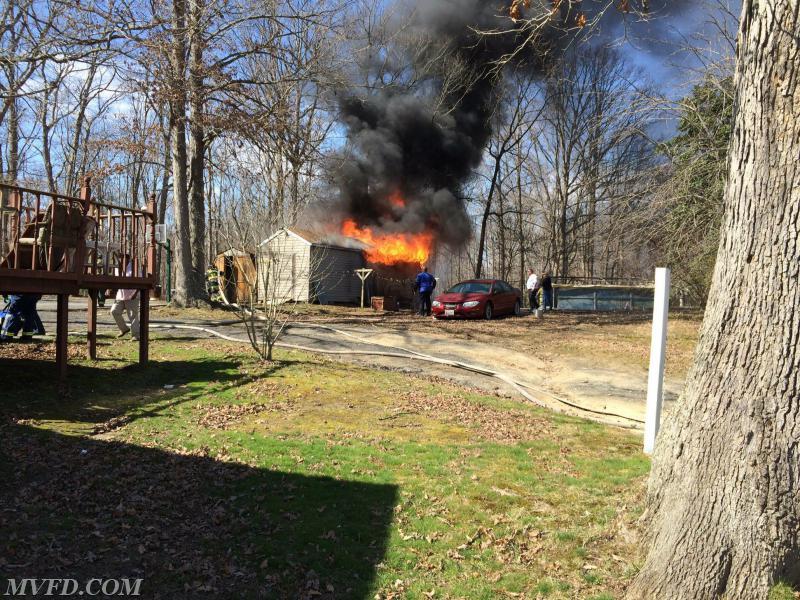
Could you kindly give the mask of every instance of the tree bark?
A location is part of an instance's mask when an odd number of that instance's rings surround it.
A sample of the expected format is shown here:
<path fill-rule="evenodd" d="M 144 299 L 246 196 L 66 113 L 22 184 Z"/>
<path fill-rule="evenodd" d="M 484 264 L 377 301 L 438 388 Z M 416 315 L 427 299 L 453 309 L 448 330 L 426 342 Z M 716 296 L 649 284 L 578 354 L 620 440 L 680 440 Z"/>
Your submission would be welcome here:
<path fill-rule="evenodd" d="M 503 190 L 499 188 L 498 199 L 498 203 L 499 209 L 497 214 L 498 236 L 498 250 L 500 255 L 499 268 L 500 278 L 505 280 L 508 279 L 507 243 L 506 229 L 505 224 L 505 198 Z"/>
<path fill-rule="evenodd" d="M 81 145 L 86 143 L 86 139 L 82 136 L 86 119 L 86 115 L 90 100 L 90 94 L 93 82 L 97 72 L 98 66 L 96 62 L 92 62 L 90 66 L 85 80 L 80 92 L 71 142 L 66 160 L 67 166 L 67 172 L 64 193 L 69 194 L 74 194 L 79 184 L 80 179 L 84 170 L 81 166 L 81 157 L 86 158 L 86 151 L 81 152 Z"/>
<path fill-rule="evenodd" d="M 520 290 L 525 290 L 526 282 L 526 273 L 525 269 L 526 253 L 526 245 L 524 233 L 523 212 L 523 193 L 522 176 L 523 162 L 521 154 L 518 154 L 516 167 L 517 207 L 517 233 L 519 248 L 519 277 L 518 281 Z"/>
<path fill-rule="evenodd" d="M 191 286 L 193 301 L 205 299 L 206 243 L 206 219 L 204 185 L 205 174 L 206 134 L 204 123 L 204 101 L 205 95 L 203 69 L 203 46 L 204 42 L 202 27 L 204 5 L 202 0 L 190 0 L 190 25 L 189 69 L 190 147 L 189 178 L 189 208 L 192 260 Z"/>
<path fill-rule="evenodd" d="M 172 21 L 173 35 L 171 57 L 170 123 L 170 150 L 172 161 L 173 199 L 173 213 L 176 233 L 174 282 L 175 290 L 174 302 L 180 306 L 191 305 L 194 301 L 192 283 L 192 260 L 187 175 L 186 110 L 186 93 L 185 78 L 186 56 L 186 13 L 185 0 L 173 0 L 173 10 Z"/>
<path fill-rule="evenodd" d="M 48 188 L 51 193 L 57 193 L 51 154 L 51 124 L 48 120 L 48 115 L 50 104 L 50 87 L 46 85 L 42 95 L 43 96 L 40 106 L 41 111 L 40 116 L 42 155 L 43 165 L 48 183 Z"/>
<path fill-rule="evenodd" d="M 7 135 L 8 155 L 6 177 L 7 181 L 11 183 L 16 183 L 19 175 L 19 118 L 18 107 L 16 98 L 11 100 L 8 111 L 7 130 Z"/>
<path fill-rule="evenodd" d="M 483 265 L 483 257 L 485 249 L 487 225 L 491 212 L 493 196 L 496 189 L 500 168 L 501 159 L 504 153 L 504 149 L 501 149 L 495 157 L 495 163 L 486 202 L 481 220 L 481 224 L 478 242 L 478 249 L 476 261 L 475 278 L 480 279 L 482 275 Z"/>
<path fill-rule="evenodd" d="M 19 173 L 19 118 L 17 96 L 21 83 L 17 81 L 17 64 L 11 59 L 4 66 L 6 77 L 6 87 L 4 91 L 7 96 L 4 100 L 4 115 L 0 115 L 0 117 L 7 115 L 6 130 L 7 156 L 5 176 L 5 183 L 16 184 Z M 8 6 L 12 9 L 9 13 L 10 37 L 6 50 L 9 57 L 14 57 L 18 50 L 20 39 L 16 26 L 19 19 L 18 8 L 15 3 Z M 0 124 L 4 119 L 0 118 Z M 0 176 L 4 174 L 0 171 Z"/>
<path fill-rule="evenodd" d="M 800 36 L 800 0 L 744 0 L 741 18 L 736 82 L 737 103 L 720 248 L 695 362 L 676 410 L 669 414 L 658 441 L 648 493 L 647 524 L 649 551 L 645 564 L 628 591 L 628 598 L 711 599 L 721 597 L 743 600 L 768 598 L 770 587 L 782 580 L 794 585 L 800 581 L 800 375 L 800 164 L 800 62 L 797 55 Z"/>
<path fill-rule="evenodd" d="M 161 120 L 162 134 L 164 148 L 163 165 L 159 190 L 154 189 L 153 192 L 157 194 L 157 223 L 162 224 L 166 223 L 166 214 L 169 189 L 169 180 L 171 172 L 170 131 L 170 127 L 164 127 L 163 119 Z M 158 281 L 165 281 L 164 294 L 166 294 L 166 286 L 171 285 L 162 276 L 162 267 L 163 263 L 162 256 L 163 249 L 160 245 L 156 254 L 156 262 L 155 271 Z"/>

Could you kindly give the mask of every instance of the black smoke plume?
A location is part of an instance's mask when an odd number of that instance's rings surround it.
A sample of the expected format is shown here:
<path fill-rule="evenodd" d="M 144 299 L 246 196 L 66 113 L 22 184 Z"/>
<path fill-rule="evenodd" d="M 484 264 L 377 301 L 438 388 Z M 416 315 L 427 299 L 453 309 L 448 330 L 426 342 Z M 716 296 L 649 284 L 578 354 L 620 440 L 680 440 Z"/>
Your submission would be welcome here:
<path fill-rule="evenodd" d="M 399 85 L 364 95 L 348 91 L 339 94 L 339 116 L 348 133 L 348 148 L 335 175 L 340 208 L 346 218 L 387 233 L 435 231 L 438 241 L 458 246 L 470 238 L 472 228 L 461 190 L 479 163 L 490 136 L 495 96 L 502 73 L 497 64 L 543 73 L 570 45 L 580 43 L 580 37 L 609 37 L 601 31 L 591 34 L 592 24 L 620 17 L 617 5 L 606 0 L 504 0 L 418 0 L 414 8 L 414 26 L 431 44 L 431 53 L 445 48 L 454 63 L 469 68 L 461 85 L 445 85 L 444 74 L 427 76 L 423 90 L 410 90 Z M 630 4 L 643 3 L 655 14 L 666 14 L 689 0 L 630 0 Z M 510 16 L 525 18 L 548 14 L 547 22 L 533 35 Z M 620 25 L 608 22 L 608 33 Z M 608 17 L 604 9 L 617 13 L 616 17 Z M 487 36 L 484 32 L 503 32 Z"/>

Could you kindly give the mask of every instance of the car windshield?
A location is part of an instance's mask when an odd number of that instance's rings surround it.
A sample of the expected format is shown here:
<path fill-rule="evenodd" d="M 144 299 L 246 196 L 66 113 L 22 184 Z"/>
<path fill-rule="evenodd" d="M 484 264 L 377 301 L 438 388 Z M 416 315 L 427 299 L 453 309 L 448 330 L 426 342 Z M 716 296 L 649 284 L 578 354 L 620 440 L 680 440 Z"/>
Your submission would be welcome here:
<path fill-rule="evenodd" d="M 458 284 L 457 284 L 448 290 L 447 293 L 467 294 L 476 293 L 483 293 L 488 294 L 490 290 L 490 284 L 483 282 L 463 282 Z"/>

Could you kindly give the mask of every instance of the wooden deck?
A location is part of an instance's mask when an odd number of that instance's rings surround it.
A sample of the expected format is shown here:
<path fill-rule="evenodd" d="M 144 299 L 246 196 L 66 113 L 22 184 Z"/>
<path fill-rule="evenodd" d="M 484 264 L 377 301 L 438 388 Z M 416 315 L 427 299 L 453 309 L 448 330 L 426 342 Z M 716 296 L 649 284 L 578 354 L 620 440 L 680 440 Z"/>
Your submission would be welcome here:
<path fill-rule="evenodd" d="M 149 295 L 155 284 L 155 198 L 151 197 L 146 207 L 140 209 L 118 206 L 92 199 L 90 181 L 87 177 L 78 198 L 0 183 L 0 293 L 27 293 L 57 296 L 56 358 L 61 379 L 66 376 L 67 356 L 68 307 L 70 296 L 87 290 L 87 354 L 90 359 L 96 359 L 96 320 L 98 291 L 108 289 L 139 289 L 140 314 L 139 362 L 146 363 L 148 359 L 149 329 Z"/>

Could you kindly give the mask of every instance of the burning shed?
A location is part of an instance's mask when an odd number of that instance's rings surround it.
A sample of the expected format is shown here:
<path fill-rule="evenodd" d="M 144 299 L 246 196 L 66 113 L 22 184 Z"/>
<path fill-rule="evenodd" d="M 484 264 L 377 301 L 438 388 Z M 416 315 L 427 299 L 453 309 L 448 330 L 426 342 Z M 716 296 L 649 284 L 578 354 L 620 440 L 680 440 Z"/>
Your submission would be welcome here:
<path fill-rule="evenodd" d="M 400 232 L 389 232 L 373 229 L 368 226 L 359 226 L 350 218 L 343 222 L 341 227 L 342 233 L 364 243 L 367 266 L 373 269 L 373 275 L 368 282 L 368 292 L 370 296 L 379 296 L 391 299 L 391 303 L 404 308 L 412 307 L 414 302 L 414 281 L 422 266 L 428 263 L 433 252 L 434 242 L 434 235 L 432 231 L 423 231 L 418 233 Z M 391 203 L 397 209 L 404 209 L 405 201 L 397 194 L 392 197 Z"/>
<path fill-rule="evenodd" d="M 330 235 L 297 228 L 282 228 L 260 244 L 257 259 L 259 298 L 264 300 L 333 303 L 355 303 L 360 301 L 361 283 L 354 270 L 365 266 L 364 254 L 365 244 L 348 236 Z M 267 284 L 271 280 L 275 285 Z"/>

